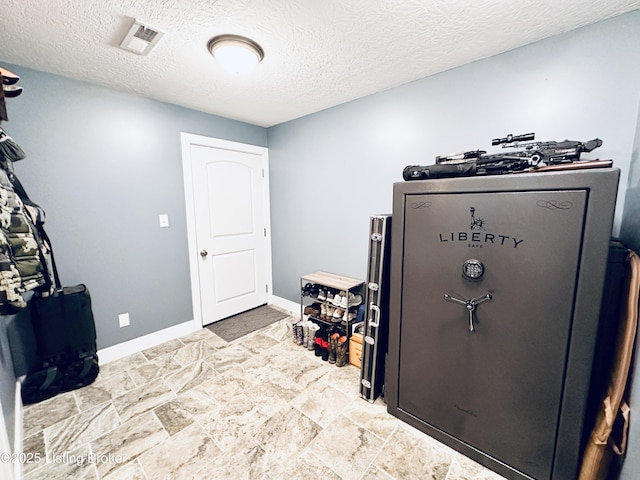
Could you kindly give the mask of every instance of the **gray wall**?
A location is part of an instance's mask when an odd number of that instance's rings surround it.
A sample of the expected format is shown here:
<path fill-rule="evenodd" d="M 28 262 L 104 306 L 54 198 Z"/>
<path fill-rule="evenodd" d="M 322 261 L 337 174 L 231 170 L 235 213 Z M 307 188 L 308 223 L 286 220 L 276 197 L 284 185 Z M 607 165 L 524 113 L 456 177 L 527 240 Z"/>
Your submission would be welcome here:
<path fill-rule="evenodd" d="M 632 184 L 627 192 L 634 141 L 638 150 L 637 126 L 640 91 L 640 11 L 631 13 L 340 106 L 271 128 L 268 132 L 270 155 L 274 293 L 294 301 L 299 298 L 299 275 L 319 269 L 361 278 L 366 276 L 368 219 L 371 214 L 392 212 L 392 182 L 402 181 L 402 169 L 409 164 L 431 165 L 436 155 L 466 150 L 491 148 L 490 139 L 512 133 L 536 132 L 537 140 L 588 140 L 599 136 L 605 145 L 584 158 L 612 159 L 622 173 L 613 234 L 620 232 L 624 210 L 629 226 L 625 236 L 637 240 L 640 236 L 638 180 L 640 172 L 636 153 Z M 637 466 L 624 468 L 623 479 L 636 478 L 640 453 L 640 424 L 635 415 L 632 448 L 627 458 Z"/>
<path fill-rule="evenodd" d="M 274 127 L 267 130 L 270 154 L 274 274 L 274 293 L 292 300 L 298 298 L 298 276 L 319 269 L 364 278 L 366 271 L 368 217 L 372 214 L 391 212 L 393 182 L 402 181 L 402 169 L 409 164 L 431 165 L 435 156 L 460 151 L 491 147 L 490 139 L 512 133 L 536 132 L 537 140 L 587 140 L 597 137 L 603 139 L 604 145 L 584 158 L 611 158 L 622 172 L 615 223 L 615 234 L 619 231 L 637 119 L 640 77 L 640 11 L 632 13 L 559 36 Z"/>
<path fill-rule="evenodd" d="M 16 171 L 31 198 L 47 211 L 47 230 L 52 240 L 63 285 L 85 283 L 91 291 L 100 349 L 193 319 L 191 302 L 183 180 L 180 145 L 180 131 L 262 146 L 266 146 L 266 129 L 139 97 L 120 93 L 81 82 L 4 63 L 0 63 L 21 76 L 20 84 L 25 88 L 20 97 L 7 99 L 9 121 L 2 126 L 27 153 L 27 158 L 15 164 Z M 119 329 L 117 314 L 130 312 L 131 326 Z M 159 213 L 169 214 L 170 228 L 158 228 Z"/>

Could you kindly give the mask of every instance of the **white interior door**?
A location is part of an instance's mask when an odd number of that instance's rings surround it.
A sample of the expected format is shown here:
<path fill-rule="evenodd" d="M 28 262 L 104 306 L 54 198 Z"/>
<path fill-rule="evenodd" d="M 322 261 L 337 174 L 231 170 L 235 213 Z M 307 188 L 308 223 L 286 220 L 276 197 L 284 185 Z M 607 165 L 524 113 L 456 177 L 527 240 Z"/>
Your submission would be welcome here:
<path fill-rule="evenodd" d="M 189 158 L 192 193 L 193 229 L 189 234 L 193 239 L 190 250 L 191 262 L 197 272 L 196 284 L 191 286 L 199 307 L 203 326 L 249 309 L 268 303 L 271 278 L 270 271 L 270 246 L 267 235 L 268 219 L 268 187 L 263 173 L 266 162 L 266 149 L 212 139 L 190 138 L 187 146 L 183 145 L 183 158 L 186 149 Z M 198 309 L 194 302 L 194 317 Z"/>

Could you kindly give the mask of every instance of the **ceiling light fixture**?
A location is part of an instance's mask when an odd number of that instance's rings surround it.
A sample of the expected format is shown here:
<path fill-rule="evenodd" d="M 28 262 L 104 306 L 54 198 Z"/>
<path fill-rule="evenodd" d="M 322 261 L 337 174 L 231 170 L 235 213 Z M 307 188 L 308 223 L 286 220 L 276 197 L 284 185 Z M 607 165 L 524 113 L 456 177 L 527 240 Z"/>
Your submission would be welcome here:
<path fill-rule="evenodd" d="M 209 51 L 222 67 L 231 72 L 237 74 L 243 74 L 252 71 L 264 57 L 264 52 L 260 46 L 252 40 L 238 35 L 229 34 L 225 34 L 214 37 L 210 39 L 207 45 Z"/>

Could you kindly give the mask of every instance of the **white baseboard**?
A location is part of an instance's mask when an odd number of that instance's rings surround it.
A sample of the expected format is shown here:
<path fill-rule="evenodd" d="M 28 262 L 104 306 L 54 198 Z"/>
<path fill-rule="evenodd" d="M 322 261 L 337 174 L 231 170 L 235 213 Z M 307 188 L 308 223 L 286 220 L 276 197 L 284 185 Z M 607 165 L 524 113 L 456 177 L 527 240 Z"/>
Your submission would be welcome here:
<path fill-rule="evenodd" d="M 274 295 L 271 300 L 273 305 L 287 311 L 291 315 L 298 317 L 300 316 L 300 312 L 301 308 L 299 303 L 294 302 L 281 297 L 278 297 Z"/>
<path fill-rule="evenodd" d="M 156 332 L 112 346 L 102 349 L 98 351 L 99 363 L 104 364 L 117 360 L 168 341 L 187 335 L 204 327 L 196 320 L 192 320 Z M 299 304 L 277 296 L 272 296 L 272 305 L 285 310 L 291 315 L 298 317 L 300 316 L 300 306 Z"/>
<path fill-rule="evenodd" d="M 190 334 L 203 328 L 201 324 L 195 320 L 191 320 L 144 336 L 109 347 L 107 347 L 98 351 L 99 363 L 104 364 L 133 354 L 171 340 Z"/>

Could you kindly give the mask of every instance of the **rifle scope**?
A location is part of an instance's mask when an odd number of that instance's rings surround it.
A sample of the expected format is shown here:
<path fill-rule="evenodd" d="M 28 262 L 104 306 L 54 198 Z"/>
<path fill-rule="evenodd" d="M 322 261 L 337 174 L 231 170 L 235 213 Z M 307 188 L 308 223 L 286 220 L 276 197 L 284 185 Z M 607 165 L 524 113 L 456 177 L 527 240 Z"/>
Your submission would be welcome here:
<path fill-rule="evenodd" d="M 504 138 L 497 138 L 492 140 L 492 145 L 496 145 L 507 144 L 517 142 L 534 140 L 535 136 L 535 133 L 527 133 L 520 135 L 515 135 L 509 134 Z"/>

